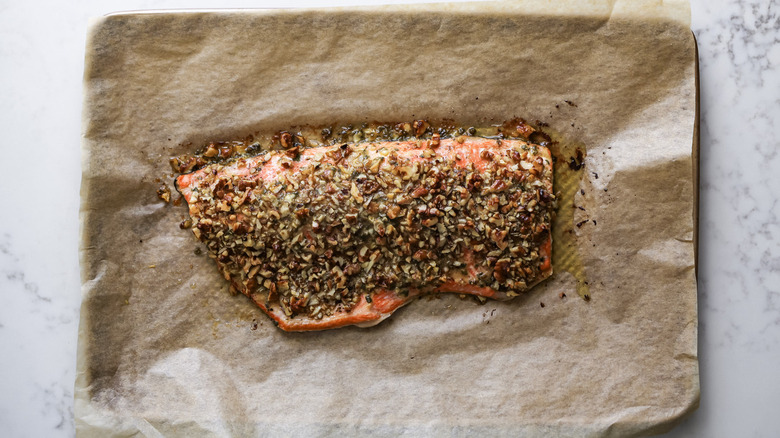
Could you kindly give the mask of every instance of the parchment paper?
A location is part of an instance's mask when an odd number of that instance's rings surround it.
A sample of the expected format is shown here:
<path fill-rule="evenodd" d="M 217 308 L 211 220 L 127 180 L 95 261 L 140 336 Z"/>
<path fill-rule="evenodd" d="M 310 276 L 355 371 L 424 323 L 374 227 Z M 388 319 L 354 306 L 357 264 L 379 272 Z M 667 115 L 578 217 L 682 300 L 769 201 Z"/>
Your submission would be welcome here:
<path fill-rule="evenodd" d="M 332 435 L 413 436 L 626 436 L 664 432 L 697 406 L 699 399 L 694 234 L 696 87 L 695 43 L 687 23 L 687 2 L 557 4 L 525 2 L 342 9 L 119 14 L 101 18 L 91 28 L 86 52 L 81 247 L 83 289 L 75 412 L 78 436 L 328 436 Z M 230 296 L 211 259 L 194 253 L 199 245 L 189 231 L 178 229 L 186 208 L 161 203 L 155 192 L 161 181 L 171 181 L 167 157 L 192 151 L 206 141 L 242 138 L 254 132 L 338 121 L 383 121 L 450 118 L 461 124 L 491 124 L 517 116 L 549 123 L 549 129 L 588 148 L 576 210 L 571 230 L 577 237 L 592 300 L 579 299 L 573 277 L 561 272 L 518 300 L 482 305 L 450 295 L 415 301 L 378 326 L 313 333 L 283 333 L 243 296 Z"/>

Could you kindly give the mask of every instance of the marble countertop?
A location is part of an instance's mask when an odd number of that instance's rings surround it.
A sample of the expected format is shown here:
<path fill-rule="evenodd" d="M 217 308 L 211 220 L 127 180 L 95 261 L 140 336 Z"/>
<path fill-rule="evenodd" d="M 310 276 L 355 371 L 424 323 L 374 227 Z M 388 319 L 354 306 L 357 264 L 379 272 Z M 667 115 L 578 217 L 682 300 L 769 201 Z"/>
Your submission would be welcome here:
<path fill-rule="evenodd" d="M 3 177 L 0 186 L 5 201 L 0 216 L 0 338 L 0 431 L 8 437 L 65 437 L 74 435 L 73 401 L 80 294 L 78 256 L 80 161 L 81 86 L 87 18 L 118 10 L 232 7 L 313 6 L 325 4 L 324 0 L 300 0 L 284 3 L 265 1 L 235 1 L 221 5 L 213 1 L 142 1 L 106 2 L 91 0 L 83 2 L 6 2 L 0 5 L 0 80 Z M 711 1 L 692 0 L 692 28 L 699 42 L 701 105 L 701 121 L 699 277 L 701 406 L 667 437 L 773 437 L 780 433 L 780 379 L 776 368 L 780 361 L 780 202 L 776 193 L 780 191 L 780 3 L 766 0 Z M 39 165 L 32 179 L 24 167 L 13 164 L 18 156 Z M 343 0 L 329 4 L 349 5 L 367 2 Z"/>

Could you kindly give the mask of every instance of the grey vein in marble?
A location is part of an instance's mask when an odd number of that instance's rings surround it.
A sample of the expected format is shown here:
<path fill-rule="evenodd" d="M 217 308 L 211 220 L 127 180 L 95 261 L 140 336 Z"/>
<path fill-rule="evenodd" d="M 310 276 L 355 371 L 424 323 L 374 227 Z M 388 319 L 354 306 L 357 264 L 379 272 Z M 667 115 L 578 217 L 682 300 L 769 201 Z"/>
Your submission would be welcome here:
<path fill-rule="evenodd" d="M 57 288 L 41 288 L 37 282 L 29 279 L 25 271 L 29 269 L 30 262 L 18 254 L 14 239 L 9 233 L 0 235 L 0 288 L 3 304 L 0 308 L 0 349 L 4 357 L 1 363 L 3 372 L 0 376 L 0 393 L 5 394 L 0 399 L 0 423 L 3 436 L 48 436 L 62 432 L 69 434 L 73 432 L 73 385 L 75 361 L 75 334 L 79 312 L 67 303 L 67 296 L 57 294 Z M 25 412 L 36 417 L 38 421 L 20 425 L 18 416 L 11 418 L 11 412 Z M 14 357 L 12 362 L 6 361 L 10 357 Z"/>
<path fill-rule="evenodd" d="M 701 169 L 699 262 L 701 407 L 668 437 L 725 437 L 740 436 L 773 437 L 780 431 L 780 418 L 775 411 L 780 402 L 780 383 L 776 369 L 780 358 L 780 193 L 780 15 L 780 1 L 727 1 L 692 3 L 693 29 L 699 43 L 701 107 Z"/>

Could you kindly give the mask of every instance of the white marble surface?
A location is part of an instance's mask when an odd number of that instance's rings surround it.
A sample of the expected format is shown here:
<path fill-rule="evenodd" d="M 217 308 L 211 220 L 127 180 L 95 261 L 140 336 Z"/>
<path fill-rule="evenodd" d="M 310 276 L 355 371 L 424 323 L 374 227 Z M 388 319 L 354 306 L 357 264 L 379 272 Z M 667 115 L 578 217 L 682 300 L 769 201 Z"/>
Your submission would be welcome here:
<path fill-rule="evenodd" d="M 3 174 L 0 183 L 4 207 L 0 209 L 0 427 L 0 435 L 12 437 L 73 437 L 72 403 L 80 293 L 77 247 L 80 162 L 81 79 L 87 18 L 118 10 L 169 8 L 308 6 L 323 4 L 321 0 L 300 0 L 290 3 L 263 1 L 140 1 L 108 2 L 93 0 L 82 2 L 0 2 L 0 161 Z M 780 2 L 768 0 L 711 1 L 692 0 L 692 28 L 699 42 L 701 78 L 701 204 L 699 277 L 701 382 L 702 394 L 700 409 L 665 437 L 780 437 L 780 372 L 780 200 Z M 15 162 L 22 159 L 38 164 L 34 176 Z M 367 2 L 343 0 L 332 4 L 348 5 Z"/>

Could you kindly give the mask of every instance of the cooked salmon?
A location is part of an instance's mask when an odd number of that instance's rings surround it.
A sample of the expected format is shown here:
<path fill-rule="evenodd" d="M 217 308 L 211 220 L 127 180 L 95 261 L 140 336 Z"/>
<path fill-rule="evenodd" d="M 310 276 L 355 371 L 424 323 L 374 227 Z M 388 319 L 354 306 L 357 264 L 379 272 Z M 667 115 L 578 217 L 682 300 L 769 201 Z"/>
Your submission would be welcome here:
<path fill-rule="evenodd" d="M 285 331 L 323 330 L 350 325 L 369 326 L 379 323 L 415 297 L 428 293 L 451 292 L 504 300 L 518 295 L 551 275 L 551 222 L 555 200 L 552 189 L 552 161 L 548 148 L 523 141 L 462 137 L 451 139 L 351 143 L 298 150 L 274 151 L 210 165 L 177 178 L 177 187 L 187 201 L 194 235 L 204 243 L 225 279 L 238 291 L 249 297 Z"/>

